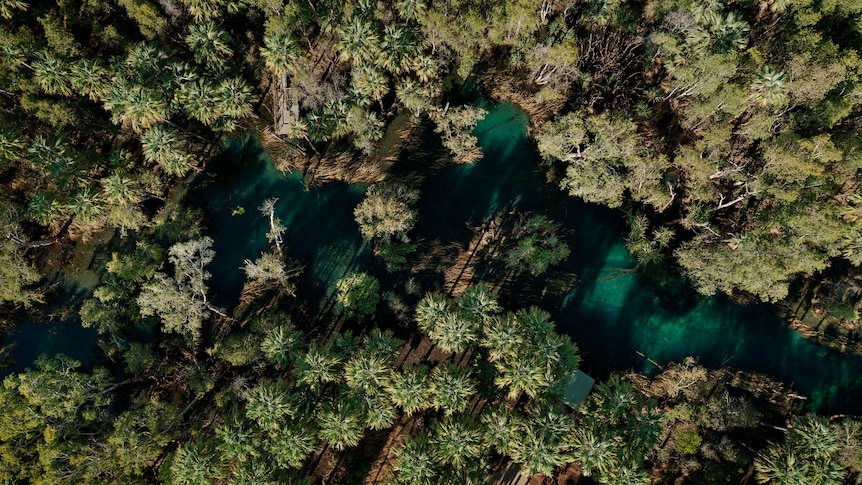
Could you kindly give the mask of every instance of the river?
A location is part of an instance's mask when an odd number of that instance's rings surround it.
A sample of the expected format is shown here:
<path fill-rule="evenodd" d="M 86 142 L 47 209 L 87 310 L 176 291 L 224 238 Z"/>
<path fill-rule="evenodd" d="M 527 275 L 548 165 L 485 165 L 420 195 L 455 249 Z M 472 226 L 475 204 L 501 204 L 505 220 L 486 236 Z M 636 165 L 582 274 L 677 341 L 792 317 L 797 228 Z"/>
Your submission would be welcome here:
<path fill-rule="evenodd" d="M 415 236 L 416 241 L 466 242 L 472 235 L 468 227 L 477 225 L 499 210 L 517 206 L 520 210 L 546 214 L 564 224 L 572 254 L 562 267 L 577 274 L 579 283 L 563 294 L 536 302 L 552 313 L 559 330 L 570 335 L 581 349 L 584 369 L 601 378 L 610 372 L 631 369 L 652 374 L 657 369 L 638 353 L 662 364 L 695 355 L 707 367 L 727 367 L 767 374 L 809 397 L 809 409 L 823 413 L 862 414 L 862 357 L 845 355 L 803 339 L 780 319 L 771 305 L 737 305 L 720 296 L 703 297 L 688 287 L 662 288 L 652 285 L 634 271 L 635 262 L 623 243 L 627 231 L 622 212 L 573 199 L 548 182 L 538 162 L 538 155 L 527 135 L 528 115 L 506 103 L 488 107 L 489 115 L 475 128 L 485 157 L 473 165 L 448 166 L 424 181 Z M 216 257 L 211 266 L 214 301 L 226 307 L 236 302 L 245 276 L 240 268 L 246 258 L 254 259 L 270 245 L 265 238 L 269 223 L 256 209 L 266 198 L 278 196 L 277 213 L 289 229 L 286 236 L 290 255 L 308 263 L 302 282 L 302 297 L 319 302 L 331 297 L 335 281 L 351 271 L 365 270 L 382 276 L 385 272 L 360 236 L 352 212 L 367 187 L 334 182 L 307 191 L 301 174 L 280 174 L 255 140 L 232 143 L 214 165 L 216 175 L 203 180 L 197 193 L 209 207 L 209 232 L 215 240 Z M 41 339 L 29 335 L 30 326 L 9 337 L 24 348 Z M 43 350 L 63 351 L 63 341 Z M 36 326 L 34 331 L 50 333 L 50 326 Z"/>

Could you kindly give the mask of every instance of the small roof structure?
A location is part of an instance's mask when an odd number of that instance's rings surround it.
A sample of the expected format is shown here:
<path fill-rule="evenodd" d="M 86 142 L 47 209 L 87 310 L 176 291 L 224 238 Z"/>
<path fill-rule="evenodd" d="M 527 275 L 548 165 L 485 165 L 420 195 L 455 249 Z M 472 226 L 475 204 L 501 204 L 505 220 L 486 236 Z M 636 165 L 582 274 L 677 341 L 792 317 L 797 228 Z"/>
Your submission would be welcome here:
<path fill-rule="evenodd" d="M 289 126 L 299 117 L 299 104 L 289 95 L 287 71 L 280 74 L 273 73 L 273 84 L 272 88 L 273 106 L 274 130 L 276 134 L 281 135 L 289 134 Z"/>
<path fill-rule="evenodd" d="M 595 380 L 584 372 L 577 370 L 570 376 L 568 381 L 564 390 L 564 396 L 561 401 L 573 409 L 578 408 L 586 398 L 594 385 Z"/>

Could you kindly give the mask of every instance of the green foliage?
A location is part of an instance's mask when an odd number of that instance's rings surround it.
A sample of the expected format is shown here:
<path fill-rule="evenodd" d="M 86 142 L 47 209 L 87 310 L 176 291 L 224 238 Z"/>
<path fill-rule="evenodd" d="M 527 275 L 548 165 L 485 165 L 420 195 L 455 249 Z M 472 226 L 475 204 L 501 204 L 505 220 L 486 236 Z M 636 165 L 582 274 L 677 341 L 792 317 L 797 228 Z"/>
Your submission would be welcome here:
<path fill-rule="evenodd" d="M 483 154 L 478 146 L 478 138 L 471 133 L 477 124 L 488 112 L 482 108 L 471 106 L 461 106 L 431 113 L 431 117 L 436 123 L 435 131 L 441 135 L 443 144 L 451 153 L 456 163 L 471 163 L 481 158 Z"/>
<path fill-rule="evenodd" d="M 467 410 L 471 399 L 476 392 L 475 382 L 472 377 L 469 369 L 459 367 L 451 363 L 447 362 L 431 370 L 430 379 L 430 389 L 433 396 L 431 402 L 434 409 L 441 410 L 447 415 L 457 414 Z"/>
<path fill-rule="evenodd" d="M 39 299 L 38 294 L 28 287 L 40 280 L 40 275 L 21 253 L 20 246 L 26 242 L 24 233 L 20 225 L 20 215 L 19 210 L 12 202 L 0 197 L 0 304 L 10 303 L 28 306 Z"/>
<path fill-rule="evenodd" d="M 374 277 L 365 273 L 352 273 L 337 281 L 336 285 L 337 289 L 336 301 L 339 305 L 341 310 L 346 318 L 351 318 L 355 317 L 361 320 L 375 312 L 380 296 L 380 285 L 378 280 Z"/>
<path fill-rule="evenodd" d="M 535 277 L 547 271 L 548 267 L 564 260 L 569 256 L 569 246 L 559 238 L 558 233 L 561 229 L 560 225 L 541 215 L 533 215 L 517 224 L 512 234 L 517 240 L 517 246 L 509 250 L 506 255 L 506 266 L 516 271 L 527 271 Z"/>
<path fill-rule="evenodd" d="M 188 337 L 191 342 L 199 342 L 203 322 L 208 316 L 213 307 L 207 300 L 208 289 L 206 283 L 211 274 L 203 269 L 214 257 L 215 253 L 211 250 L 212 239 L 206 237 L 173 245 L 169 250 L 169 259 L 174 267 L 174 276 L 170 277 L 164 273 L 156 272 L 142 288 L 137 300 L 142 316 L 159 316 L 163 324 L 163 331 L 170 333 L 177 333 Z"/>
<path fill-rule="evenodd" d="M 378 183 L 369 187 L 364 198 L 354 210 L 354 216 L 364 238 L 368 240 L 379 240 L 388 245 L 393 239 L 406 243 L 410 242 L 407 234 L 412 230 L 417 216 L 416 211 L 411 207 L 419 200 L 419 192 L 395 183 Z"/>

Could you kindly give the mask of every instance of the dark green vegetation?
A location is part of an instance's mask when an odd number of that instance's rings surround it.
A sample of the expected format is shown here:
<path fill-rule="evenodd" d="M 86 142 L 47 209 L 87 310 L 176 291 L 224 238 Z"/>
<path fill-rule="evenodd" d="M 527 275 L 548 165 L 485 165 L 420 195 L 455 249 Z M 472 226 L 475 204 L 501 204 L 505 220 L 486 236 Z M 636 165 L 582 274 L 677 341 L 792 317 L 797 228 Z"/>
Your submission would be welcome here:
<path fill-rule="evenodd" d="M 656 2 L 519 0 L 493 1 L 64 0 L 53 3 L 0 0 L 0 301 L 4 325 L 58 318 L 98 332 L 98 356 L 84 363 L 61 354 L 19 363 L 0 389 L 0 481 L 15 483 L 262 483 L 309 482 L 480 483 L 510 459 L 528 473 L 588 476 L 602 483 L 729 482 L 749 474 L 764 483 L 854 483 L 862 478 L 861 425 L 851 416 L 818 417 L 807 410 L 852 409 L 858 356 L 844 359 L 775 323 L 738 344 L 777 348 L 815 363 L 830 362 L 828 377 L 800 371 L 800 386 L 817 391 L 806 411 L 795 394 L 759 375 L 717 368 L 729 364 L 779 376 L 793 365 L 736 361 L 736 350 L 652 369 L 650 377 L 626 372 L 634 349 L 665 362 L 664 348 L 686 339 L 683 329 L 700 331 L 699 344 L 720 342 L 710 332 L 736 335 L 741 320 L 776 308 L 740 310 L 689 294 L 684 278 L 704 294 L 723 293 L 736 301 L 777 303 L 800 333 L 846 352 L 859 352 L 860 129 L 862 5 L 828 0 L 705 2 L 662 0 Z M 557 401 L 567 376 L 579 363 L 602 381 L 577 411 Z M 599 239 L 619 232 L 617 219 L 579 202 L 558 202 L 557 187 L 577 198 L 627 211 L 626 243 Z M 666 347 L 646 348 L 653 322 L 675 312 L 687 315 L 687 326 L 660 325 Z M 248 133 L 262 142 L 286 177 L 266 162 L 247 169 Z M 578 258 L 592 236 L 605 257 L 589 263 Z M 527 124 L 544 163 L 534 166 L 523 133 Z M 525 110 L 483 102 L 470 86 Z M 493 158 L 493 175 L 477 169 L 482 157 Z M 722 312 L 742 312 L 722 327 Z M 600 285 L 616 285 L 598 299 Z"/>

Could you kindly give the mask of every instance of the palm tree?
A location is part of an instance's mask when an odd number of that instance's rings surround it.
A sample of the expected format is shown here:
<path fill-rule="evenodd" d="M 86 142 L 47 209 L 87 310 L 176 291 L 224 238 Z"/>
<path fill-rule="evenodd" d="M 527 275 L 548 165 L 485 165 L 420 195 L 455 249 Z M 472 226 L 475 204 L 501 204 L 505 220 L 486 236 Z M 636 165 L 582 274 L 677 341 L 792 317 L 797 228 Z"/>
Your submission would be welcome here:
<path fill-rule="evenodd" d="M 365 419 L 365 426 L 373 430 L 381 430 L 389 428 L 392 426 L 397 416 L 396 410 L 388 396 L 378 394 L 373 396 L 369 395 L 364 396 L 361 403 L 364 409 Z"/>
<path fill-rule="evenodd" d="M 324 385 L 335 382 L 339 379 L 340 375 L 338 367 L 340 360 L 326 349 L 321 349 L 315 345 L 311 345 L 306 352 L 306 353 L 297 359 L 294 374 L 297 384 L 311 388 L 314 392 L 318 392 Z"/>
<path fill-rule="evenodd" d="M 379 101 L 389 92 L 389 81 L 386 75 L 381 71 L 370 65 L 365 64 L 356 66 L 352 70 L 352 74 L 351 89 L 358 99 L 369 99 Z"/>
<path fill-rule="evenodd" d="M 408 363 L 400 373 L 395 373 L 390 380 L 389 385 L 386 389 L 389 393 L 393 403 L 401 407 L 407 415 L 411 415 L 417 412 L 422 411 L 431 406 L 430 399 L 430 391 L 428 381 L 426 375 L 428 369 L 424 366 L 415 367 Z"/>
<path fill-rule="evenodd" d="M 230 46 L 231 39 L 227 32 L 218 27 L 213 21 L 204 21 L 203 22 L 192 24 L 189 29 L 189 33 L 185 39 L 186 43 L 193 52 L 196 62 L 203 64 L 222 65 L 234 54 Z"/>
<path fill-rule="evenodd" d="M 15 14 L 14 10 L 25 10 L 28 8 L 28 4 L 22 0 L 0 0 L 0 17 L 1 17 L 7 20 L 11 20 Z"/>
<path fill-rule="evenodd" d="M 348 447 L 356 446 L 362 438 L 364 430 L 364 424 L 361 410 L 354 403 L 342 398 L 335 407 L 325 407 L 317 416 L 317 423 L 319 427 L 319 438 L 326 441 L 336 450 L 341 451 Z"/>
<path fill-rule="evenodd" d="M 337 28 L 339 39 L 336 44 L 336 48 L 339 52 L 339 59 L 344 62 L 352 60 L 354 64 L 360 65 L 370 63 L 379 57 L 381 51 L 380 40 L 372 24 L 368 22 L 360 15 L 353 15 L 348 23 Z"/>
<path fill-rule="evenodd" d="M 571 437 L 572 459 L 580 464 L 584 475 L 590 477 L 595 470 L 601 476 L 609 475 L 619 468 L 619 461 L 616 452 L 616 444 L 611 440 L 604 439 L 588 427 L 576 429 Z"/>
<path fill-rule="evenodd" d="M 34 79 L 41 89 L 48 94 L 56 94 L 64 96 L 68 96 L 72 94 L 72 89 L 70 84 L 69 67 L 67 62 L 56 57 L 44 53 L 39 59 L 33 61 L 32 65 L 34 69 Z"/>
<path fill-rule="evenodd" d="M 432 452 L 426 435 L 420 434 L 414 437 L 409 437 L 404 441 L 404 446 L 396 450 L 396 458 L 393 463 L 392 468 L 396 477 L 396 483 L 403 484 L 429 485 L 436 483 L 435 479 L 439 473 L 434 455 Z"/>
<path fill-rule="evenodd" d="M 122 171 L 117 171 L 106 177 L 101 179 L 102 193 L 107 203 L 114 205 L 124 205 L 137 203 L 141 201 L 141 197 L 135 180 L 127 176 Z"/>
<path fill-rule="evenodd" d="M 258 439 L 254 432 L 246 427 L 241 419 L 234 419 L 230 422 L 221 424 L 216 427 L 216 447 L 222 457 L 229 461 L 243 462 L 252 460 L 260 454 L 258 449 L 255 445 Z"/>
<path fill-rule="evenodd" d="M 382 331 L 375 327 L 370 333 L 364 336 L 363 341 L 363 347 L 365 351 L 382 357 L 389 362 L 393 361 L 398 356 L 401 345 L 404 343 L 402 340 L 395 338 L 393 332 L 389 330 Z"/>
<path fill-rule="evenodd" d="M 458 311 L 454 311 L 444 315 L 442 319 L 437 320 L 433 328 L 428 333 L 433 342 L 440 347 L 443 351 L 459 353 L 465 351 L 469 346 L 477 341 L 480 327 L 478 322 Z"/>
<path fill-rule="evenodd" d="M 93 224 L 105 213 L 104 201 L 100 193 L 90 187 L 85 187 L 72 196 L 67 205 L 67 209 L 74 214 L 77 219 L 86 224 Z"/>
<path fill-rule="evenodd" d="M 175 452 L 170 468 L 170 473 L 173 482 L 188 485 L 209 485 L 220 477 L 216 455 L 200 441 L 187 442 Z"/>
<path fill-rule="evenodd" d="M 765 106 L 779 106 L 784 104 L 787 100 L 788 88 L 786 82 L 786 73 L 775 69 L 770 66 L 766 66 L 751 85 L 752 97 L 758 104 Z"/>
<path fill-rule="evenodd" d="M 285 369 L 293 360 L 303 346 L 302 334 L 291 325 L 279 325 L 269 332 L 264 338 L 261 343 L 261 349 L 266 356 L 268 360 L 280 368 Z"/>
<path fill-rule="evenodd" d="M 202 20 L 216 18 L 221 14 L 221 7 L 225 2 L 222 0 L 182 0 L 182 2 L 197 22 L 201 22 Z"/>
<path fill-rule="evenodd" d="M 496 362 L 495 367 L 499 373 L 495 378 L 495 384 L 502 389 L 508 388 L 507 398 L 515 400 L 523 391 L 532 398 L 548 387 L 550 383 L 547 376 L 545 362 L 538 359 L 529 358 L 521 359 L 514 359 Z"/>
<path fill-rule="evenodd" d="M 397 0 L 396 4 L 396 8 L 400 16 L 406 21 L 417 20 L 425 10 L 426 8 L 425 0 Z"/>
<path fill-rule="evenodd" d="M 97 101 L 104 98 L 108 92 L 109 81 L 108 70 L 102 66 L 98 59 L 81 59 L 70 68 L 70 81 L 73 88 L 81 94 L 86 96 L 93 101 Z"/>
<path fill-rule="evenodd" d="M 496 362 L 508 360 L 516 358 L 526 341 L 526 338 L 511 314 L 501 317 L 493 318 L 486 321 L 483 330 L 483 336 L 480 344 L 488 353 L 488 360 L 491 362 Z"/>
<path fill-rule="evenodd" d="M 421 83 L 426 84 L 436 80 L 438 76 L 439 62 L 434 56 L 422 54 L 415 56 L 412 60 L 412 68 L 418 79 Z"/>
<path fill-rule="evenodd" d="M 462 416 L 457 417 L 448 416 L 434 423 L 431 434 L 431 441 L 435 454 L 441 462 L 451 465 L 457 469 L 465 468 L 469 461 L 474 460 L 482 454 L 483 446 L 480 432 L 473 426 L 468 417 Z"/>
<path fill-rule="evenodd" d="M 103 101 L 105 108 L 112 113 L 112 121 L 118 124 L 126 125 L 134 131 L 140 133 L 154 126 L 168 116 L 168 108 L 164 99 L 154 90 L 139 85 L 129 86 L 121 80 L 111 86 L 106 97 Z"/>
<path fill-rule="evenodd" d="M 181 85 L 176 95 L 176 101 L 188 115 L 195 118 L 205 125 L 212 125 L 218 118 L 224 114 L 221 109 L 219 87 L 212 80 L 205 78 L 201 78 L 194 81 Z M 224 101 L 228 103 L 231 101 Z"/>
<path fill-rule="evenodd" d="M 28 212 L 30 219 L 41 225 L 48 226 L 52 226 L 58 222 L 66 213 L 66 206 L 60 202 L 54 194 L 50 194 L 43 192 L 36 192 L 30 199 L 28 203 Z"/>
<path fill-rule="evenodd" d="M 418 51 L 418 46 L 410 30 L 405 29 L 395 24 L 389 24 L 384 28 L 383 43 L 381 55 L 378 64 L 383 68 L 394 74 L 402 74 L 408 71 L 414 58 Z"/>
<path fill-rule="evenodd" d="M 268 430 L 275 430 L 279 428 L 286 417 L 292 415 L 294 411 L 296 398 L 280 379 L 276 381 L 265 381 L 247 392 L 246 416 L 254 421 L 262 428 Z"/>
<path fill-rule="evenodd" d="M 274 74 L 279 75 L 286 72 L 291 73 L 295 73 L 296 69 L 296 64 L 301 55 L 301 51 L 297 42 L 289 33 L 281 33 L 277 34 L 267 33 L 264 37 L 264 45 L 261 49 L 261 53 L 266 65 Z"/>
<path fill-rule="evenodd" d="M 444 295 L 440 293 L 428 293 L 418 302 L 415 312 L 415 318 L 419 327 L 423 332 L 428 333 L 433 329 L 437 321 L 453 311 L 451 301 Z"/>
<path fill-rule="evenodd" d="M 250 114 L 252 110 L 252 106 L 254 98 L 253 92 L 251 87 L 246 81 L 239 77 L 231 77 L 221 81 L 217 89 L 216 94 L 218 108 L 222 115 L 235 118 L 241 118 Z"/>
<path fill-rule="evenodd" d="M 433 370 L 430 377 L 430 387 L 433 397 L 431 403 L 436 410 L 443 410 L 446 415 L 458 413 L 467 409 L 473 396 L 476 392 L 476 386 L 469 369 L 459 367 L 447 361 Z"/>
<path fill-rule="evenodd" d="M 13 162 L 19 159 L 23 154 L 26 146 L 19 131 L 13 128 L 8 128 L 4 126 L 0 126 L 0 167 L 7 162 Z"/>
<path fill-rule="evenodd" d="M 175 129 L 162 125 L 157 125 L 145 131 L 140 137 L 143 150 L 144 159 L 148 162 L 157 164 L 170 175 L 180 176 L 185 174 L 191 166 L 191 159 L 182 149 L 183 141 Z"/>
<path fill-rule="evenodd" d="M 391 366 L 385 357 L 378 354 L 374 354 L 363 350 L 359 352 L 346 362 L 344 368 L 344 380 L 349 388 L 360 391 L 367 395 L 376 395 L 382 392 L 388 385 L 392 370 Z"/>
<path fill-rule="evenodd" d="M 267 442 L 267 447 L 269 454 L 281 468 L 300 468 L 304 462 L 317 447 L 316 429 L 310 424 L 306 422 L 288 421 L 276 429 L 272 430 L 270 438 Z"/>
<path fill-rule="evenodd" d="M 464 313 L 470 318 L 479 322 L 483 322 L 496 316 L 501 310 L 497 300 L 497 295 L 490 291 L 484 283 L 480 283 L 469 287 L 465 290 L 463 295 L 459 298 L 458 303 Z"/>
<path fill-rule="evenodd" d="M 501 454 L 509 454 L 513 444 L 518 438 L 521 428 L 523 425 L 521 417 L 505 405 L 499 404 L 492 407 L 485 408 L 480 416 L 480 421 L 483 427 L 484 438 L 485 442 L 492 446 Z"/>

